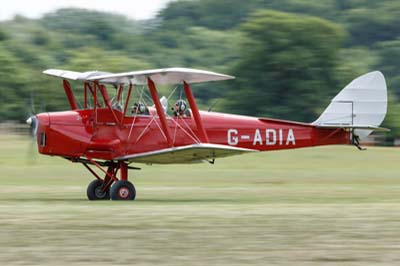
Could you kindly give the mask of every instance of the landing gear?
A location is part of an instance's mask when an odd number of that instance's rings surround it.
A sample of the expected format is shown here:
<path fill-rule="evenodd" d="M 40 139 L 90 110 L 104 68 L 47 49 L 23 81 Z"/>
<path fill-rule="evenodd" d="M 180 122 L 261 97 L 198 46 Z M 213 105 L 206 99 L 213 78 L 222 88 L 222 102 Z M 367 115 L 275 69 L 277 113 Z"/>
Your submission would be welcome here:
<path fill-rule="evenodd" d="M 100 180 L 96 179 L 89 183 L 87 190 L 87 196 L 89 200 L 109 200 L 110 198 L 110 189 L 103 189 L 104 187 L 104 182 Z"/>
<path fill-rule="evenodd" d="M 113 200 L 134 200 L 136 196 L 136 191 L 134 185 L 130 182 L 126 180 L 119 180 L 111 187 L 111 191 L 110 192 L 112 201 Z"/>
<path fill-rule="evenodd" d="M 113 200 L 134 200 L 136 196 L 136 191 L 134 185 L 128 181 L 128 169 L 138 169 L 140 168 L 129 167 L 126 163 L 122 161 L 116 162 L 99 162 L 89 159 L 87 160 L 81 160 L 82 164 L 97 178 L 88 185 L 87 192 L 87 196 L 89 200 L 109 200 L 110 198 Z M 88 164 L 93 164 L 106 175 L 103 180 Z M 108 166 L 107 171 L 101 166 Z M 118 170 L 120 178 L 118 180 L 117 176 Z"/>

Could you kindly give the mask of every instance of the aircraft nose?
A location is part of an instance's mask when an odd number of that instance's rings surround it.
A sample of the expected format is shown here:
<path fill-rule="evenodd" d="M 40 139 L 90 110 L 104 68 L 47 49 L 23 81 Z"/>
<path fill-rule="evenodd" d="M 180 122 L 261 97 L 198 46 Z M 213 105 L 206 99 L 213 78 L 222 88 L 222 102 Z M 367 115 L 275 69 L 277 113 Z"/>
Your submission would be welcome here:
<path fill-rule="evenodd" d="M 26 123 L 30 126 L 31 130 L 31 134 L 34 136 L 36 136 L 38 124 L 38 121 L 36 116 L 33 115 L 29 117 L 26 121 Z"/>

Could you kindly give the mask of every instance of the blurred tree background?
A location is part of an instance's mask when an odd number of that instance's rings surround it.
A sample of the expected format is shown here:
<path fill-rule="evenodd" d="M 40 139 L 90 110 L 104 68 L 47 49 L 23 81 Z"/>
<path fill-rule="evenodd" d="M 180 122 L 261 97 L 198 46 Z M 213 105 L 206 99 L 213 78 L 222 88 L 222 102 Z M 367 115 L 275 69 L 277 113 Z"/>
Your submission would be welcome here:
<path fill-rule="evenodd" d="M 30 106 L 34 104 L 36 112 L 68 109 L 68 105 L 59 80 L 48 78 L 40 73 L 47 68 L 63 68 L 80 71 L 97 70 L 114 72 L 176 66 L 206 69 L 233 75 L 238 78 L 234 81 L 198 85 L 195 94 L 201 106 L 206 107 L 221 98 L 214 110 L 243 114 L 312 122 L 324 109 L 335 94 L 355 77 L 372 70 L 381 70 L 386 77 L 389 90 L 389 110 L 384 126 L 392 129 L 388 139 L 400 136 L 400 74 L 397 70 L 400 66 L 400 0 L 327 0 L 321 1 L 299 0 L 254 0 L 250 1 L 234 0 L 217 1 L 211 0 L 180 0 L 169 3 L 153 20 L 133 21 L 119 15 L 79 9 L 61 9 L 37 19 L 30 19 L 20 16 L 0 23 L 0 122 L 12 120 L 23 122 L 32 110 Z"/>

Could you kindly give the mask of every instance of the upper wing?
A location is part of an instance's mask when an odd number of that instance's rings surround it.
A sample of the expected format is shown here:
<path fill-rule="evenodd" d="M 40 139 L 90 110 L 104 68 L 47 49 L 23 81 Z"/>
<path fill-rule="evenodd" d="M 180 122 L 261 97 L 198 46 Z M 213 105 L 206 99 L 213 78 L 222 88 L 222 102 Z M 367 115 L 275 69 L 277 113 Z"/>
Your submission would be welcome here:
<path fill-rule="evenodd" d="M 127 83 L 138 84 L 143 85 L 147 83 L 147 78 L 151 78 L 156 84 L 175 84 L 182 83 L 184 80 L 188 83 L 198 83 L 203 82 L 223 80 L 234 79 L 233 76 L 226 75 L 214 72 L 194 69 L 186 68 L 167 68 L 163 69 L 158 69 L 139 71 L 111 74 L 102 75 L 94 77 L 89 78 L 88 80 L 96 80 L 102 83 Z"/>
<path fill-rule="evenodd" d="M 166 164 L 179 163 L 194 163 L 199 161 L 225 157 L 230 156 L 236 155 L 249 152 L 254 152 L 258 150 L 240 148 L 224 145 L 200 143 L 202 144 L 196 144 L 178 147 L 170 148 L 154 151 L 130 155 L 124 156 L 115 159 L 118 160 L 127 160 L 131 162 L 148 163 Z"/>
<path fill-rule="evenodd" d="M 87 81 L 89 78 L 101 75 L 111 74 L 113 73 L 107 72 L 94 71 L 82 72 L 78 72 L 66 70 L 56 69 L 50 69 L 43 71 L 44 72 L 42 73 L 50 76 L 59 77 L 65 79 L 74 80 Z"/>
<path fill-rule="evenodd" d="M 187 68 L 167 68 L 163 69 L 157 69 L 120 73 L 113 74 L 113 73 L 93 71 L 89 72 L 77 72 L 65 70 L 51 69 L 44 71 L 44 74 L 57 77 L 74 80 L 93 81 L 97 81 L 101 83 L 120 84 L 137 84 L 142 85 L 147 84 L 147 78 L 151 78 L 156 84 L 176 84 L 181 83 L 184 81 L 188 83 L 196 83 L 232 79 L 235 77 L 214 72 Z"/>

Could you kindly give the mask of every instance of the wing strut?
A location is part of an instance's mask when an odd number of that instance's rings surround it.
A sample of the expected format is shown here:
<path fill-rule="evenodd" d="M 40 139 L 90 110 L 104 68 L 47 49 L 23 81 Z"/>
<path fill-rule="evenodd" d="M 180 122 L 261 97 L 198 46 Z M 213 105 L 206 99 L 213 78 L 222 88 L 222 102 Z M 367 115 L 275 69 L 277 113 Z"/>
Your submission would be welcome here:
<path fill-rule="evenodd" d="M 200 114 L 195 100 L 191 89 L 189 85 L 189 84 L 184 81 L 184 90 L 190 106 L 196 125 L 197 129 L 198 129 L 199 133 L 200 140 L 204 143 L 209 143 L 209 140 L 206 132 L 204 127 L 203 126 Z"/>
<path fill-rule="evenodd" d="M 107 107 L 113 116 L 114 119 L 117 124 L 121 123 L 120 122 L 111 105 L 111 101 L 107 91 L 105 85 L 99 85 L 99 89 L 101 94 L 102 94 L 104 101 Z"/>
<path fill-rule="evenodd" d="M 97 81 L 94 81 L 93 86 L 93 93 L 94 103 L 95 119 L 95 125 L 97 125 L 98 118 L 97 115 L 98 100 L 97 99 L 97 86 L 99 85 Z"/>
<path fill-rule="evenodd" d="M 78 105 L 73 93 L 72 90 L 70 83 L 67 80 L 63 79 L 63 84 L 64 90 L 67 96 L 71 109 L 72 110 L 76 110 L 78 109 Z"/>
<path fill-rule="evenodd" d="M 87 98 L 88 100 L 87 94 L 88 86 L 86 85 L 88 85 L 86 81 L 84 84 L 84 109 L 87 109 L 88 107 L 88 102 Z"/>
<path fill-rule="evenodd" d="M 132 91 L 133 86 L 134 85 L 130 84 L 129 85 L 128 93 L 127 94 L 125 103 L 123 113 L 121 117 L 121 124 L 122 126 L 124 121 L 124 117 L 125 117 L 129 102 L 131 93 Z"/>
<path fill-rule="evenodd" d="M 151 78 L 147 78 L 148 85 L 151 95 L 153 101 L 155 105 L 161 124 L 162 130 L 167 140 L 169 148 L 173 146 L 173 144 L 167 123 L 166 117 L 164 113 L 164 111 L 161 105 L 160 101 L 155 84 L 154 83 Z"/>

